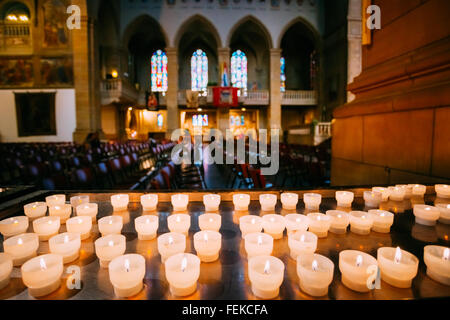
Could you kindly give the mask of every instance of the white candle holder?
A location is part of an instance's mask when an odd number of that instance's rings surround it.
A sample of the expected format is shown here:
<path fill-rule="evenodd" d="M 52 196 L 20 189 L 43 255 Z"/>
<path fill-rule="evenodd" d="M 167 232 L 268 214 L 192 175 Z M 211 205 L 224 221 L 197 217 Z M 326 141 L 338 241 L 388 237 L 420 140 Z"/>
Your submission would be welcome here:
<path fill-rule="evenodd" d="M 337 210 L 328 210 L 325 214 L 331 218 L 331 222 L 329 231 L 335 234 L 344 234 L 347 232 L 347 228 L 350 222 L 350 218 L 349 214 L 343 211 Z"/>
<path fill-rule="evenodd" d="M 207 263 L 216 261 L 219 257 L 219 252 L 221 248 L 222 237 L 220 233 L 215 231 L 201 231 L 194 234 L 194 247 L 200 260 Z"/>
<path fill-rule="evenodd" d="M 60 217 L 60 222 L 61 224 L 65 224 L 67 220 L 71 217 L 72 211 L 72 206 L 69 204 L 64 204 L 60 206 L 50 206 L 49 209 L 49 216 L 55 216 Z"/>
<path fill-rule="evenodd" d="M 76 213 L 76 210 L 79 205 L 85 204 L 89 203 L 90 199 L 91 198 L 87 195 L 82 195 L 78 196 L 75 196 L 70 198 L 70 203 L 73 208 L 74 213 Z"/>
<path fill-rule="evenodd" d="M 251 233 L 244 236 L 245 244 L 245 248 L 247 255 L 248 259 L 256 256 L 260 256 L 271 255 L 273 250 L 273 244 L 274 240 L 273 237 L 268 234 L 262 233 Z"/>
<path fill-rule="evenodd" d="M 269 234 L 270 235 L 276 240 L 281 239 L 283 238 L 283 234 L 286 226 L 285 218 L 283 216 L 275 214 L 269 214 L 262 217 L 263 221 L 262 225 L 265 233 Z"/>
<path fill-rule="evenodd" d="M 77 216 L 87 216 L 91 217 L 92 222 L 94 223 L 97 221 L 98 209 L 98 204 L 96 203 L 87 203 L 77 206 L 76 211 Z"/>
<path fill-rule="evenodd" d="M 377 250 L 377 258 L 382 280 L 395 287 L 402 288 L 411 288 L 412 279 L 417 275 L 419 260 L 412 254 L 399 248 L 394 248 L 384 247 Z"/>
<path fill-rule="evenodd" d="M 250 203 L 250 195 L 246 194 L 236 194 L 234 195 L 233 196 L 233 202 L 235 209 L 235 211 L 247 211 Z"/>
<path fill-rule="evenodd" d="M 179 253 L 184 253 L 186 249 L 186 236 L 180 233 L 170 232 L 172 233 L 167 233 L 160 235 L 157 239 L 158 252 L 160 252 L 162 264 L 170 257 Z"/>
<path fill-rule="evenodd" d="M 297 231 L 306 231 L 308 228 L 308 219 L 305 215 L 295 214 L 289 214 L 284 217 L 285 219 L 286 227 L 288 235 L 292 232 Z"/>
<path fill-rule="evenodd" d="M 34 221 L 33 222 L 33 231 L 37 234 L 38 234 L 40 242 L 41 241 L 47 241 L 52 237 L 57 234 L 58 234 L 60 227 L 60 217 L 56 216 L 49 216 L 47 217 L 39 218 Z"/>
<path fill-rule="evenodd" d="M 10 276 L 12 272 L 13 268 L 13 260 L 11 255 L 6 253 L 0 253 L 0 291 L 4 288 L 9 284 L 10 280 Z"/>
<path fill-rule="evenodd" d="M 405 197 L 406 191 L 406 189 L 402 187 L 394 186 L 396 187 L 391 186 L 389 187 L 389 191 L 390 195 L 389 196 L 390 200 L 397 201 L 403 201 Z"/>
<path fill-rule="evenodd" d="M 168 258 L 164 265 L 165 267 L 165 274 L 170 286 L 170 291 L 173 296 L 182 297 L 192 295 L 197 289 L 197 282 L 200 275 L 200 259 L 195 255 L 187 253 L 179 253 Z"/>
<path fill-rule="evenodd" d="M 424 196 L 426 192 L 427 188 L 425 185 L 417 184 L 410 184 L 412 185 L 408 185 L 412 190 L 412 195 L 415 196 L 424 197 Z"/>
<path fill-rule="evenodd" d="M 332 281 L 333 280 L 334 264 L 331 260 L 324 256 L 319 254 L 305 254 L 297 257 L 297 274 L 299 278 L 299 285 L 301 290 L 313 297 L 320 297 L 328 294 L 328 288 Z"/>
<path fill-rule="evenodd" d="M 173 207 L 173 211 L 179 211 L 177 212 L 183 211 L 187 211 L 187 207 L 189 202 L 189 196 L 186 194 L 177 194 L 171 196 L 171 202 Z"/>
<path fill-rule="evenodd" d="M 319 210 L 320 205 L 322 198 L 323 197 L 319 194 L 315 193 L 305 193 L 303 196 L 303 200 L 305 204 L 305 209 L 308 210 Z"/>
<path fill-rule="evenodd" d="M 341 282 L 347 287 L 352 290 L 359 292 L 368 292 L 371 290 L 367 284 L 367 280 L 370 273 L 370 268 L 373 266 L 377 266 L 377 260 L 372 256 L 363 252 L 355 250 L 344 250 L 339 253 L 339 267 L 341 274 Z"/>
<path fill-rule="evenodd" d="M 321 213 L 311 213 L 307 215 L 308 219 L 309 231 L 317 235 L 319 239 L 320 238 L 323 238 L 327 237 L 329 229 L 331 225 L 331 218 Z"/>
<path fill-rule="evenodd" d="M 115 295 L 120 298 L 128 298 L 137 295 L 143 288 L 143 281 L 146 270 L 144 257 L 138 254 L 127 254 L 114 258 L 109 264 L 108 268 L 109 270 L 110 280 L 113 285 Z"/>
<path fill-rule="evenodd" d="M 21 267 L 22 279 L 24 283 L 28 288 L 29 294 L 34 297 L 40 297 L 48 295 L 58 289 L 61 285 L 61 278 L 63 271 L 63 260 L 62 256 L 55 254 L 47 254 L 30 259 Z"/>
<path fill-rule="evenodd" d="M 367 207 L 374 208 L 378 208 L 382 200 L 382 194 L 378 192 L 368 191 L 364 191 L 363 196 L 363 197 L 365 201 L 365 206 Z"/>
<path fill-rule="evenodd" d="M 156 211 L 158 203 L 158 194 L 144 194 L 146 195 L 142 195 L 140 199 L 141 200 L 141 204 L 143 208 L 143 211 Z"/>
<path fill-rule="evenodd" d="M 263 221 L 261 217 L 253 215 L 247 215 L 239 218 L 239 224 L 243 239 L 247 234 L 254 233 L 258 233 L 262 231 L 263 225 Z"/>
<path fill-rule="evenodd" d="M 81 240 L 85 240 L 89 238 L 90 238 L 91 234 L 92 224 L 92 218 L 88 216 L 78 216 L 67 220 L 66 225 L 67 231 L 70 233 L 76 233 L 80 235 Z"/>
<path fill-rule="evenodd" d="M 353 192 L 345 191 L 336 191 L 335 196 L 335 197 L 337 201 L 337 206 L 339 207 L 348 208 L 352 206 L 352 203 L 354 199 L 354 194 Z"/>
<path fill-rule="evenodd" d="M 395 187 L 403 188 L 405 190 L 405 194 L 404 198 L 406 199 L 410 199 L 412 195 L 412 185 L 401 184 L 397 184 Z"/>
<path fill-rule="evenodd" d="M 20 266 L 27 261 L 37 255 L 37 250 L 39 247 L 39 238 L 37 234 L 33 233 L 27 233 L 19 235 L 6 239 L 3 243 L 4 252 L 10 254 L 13 260 L 13 264 L 15 267 Z"/>
<path fill-rule="evenodd" d="M 368 212 L 371 216 L 373 220 L 372 230 L 375 232 L 382 233 L 389 233 L 392 225 L 393 225 L 394 221 L 394 214 L 388 211 L 380 210 L 374 209 L 376 210 L 369 210 Z"/>
<path fill-rule="evenodd" d="M 81 239 L 79 233 L 64 233 L 54 236 L 49 239 L 49 248 L 51 253 L 61 255 L 63 258 L 63 263 L 66 264 L 74 261 L 79 258 L 79 253 L 81 245 Z"/>
<path fill-rule="evenodd" d="M 49 207 L 58 206 L 62 206 L 65 204 L 66 200 L 66 195 L 64 194 L 58 194 L 56 195 L 48 196 L 45 198 L 47 206 Z"/>
<path fill-rule="evenodd" d="M 436 206 L 439 210 L 440 212 L 440 216 L 439 221 L 444 224 L 450 224 L 450 203 L 446 204 L 436 204 Z"/>
<path fill-rule="evenodd" d="M 290 257 L 295 261 L 299 255 L 306 254 L 312 254 L 316 251 L 317 247 L 318 237 L 314 233 L 305 231 L 296 231 L 289 234 L 288 239 L 288 245 L 290 249 Z"/>
<path fill-rule="evenodd" d="M 127 194 L 117 194 L 119 195 L 115 195 L 111 196 L 111 203 L 113 207 L 113 211 L 124 211 L 128 209 L 129 199 L 129 195 Z"/>
<path fill-rule="evenodd" d="M 354 211 L 350 212 L 350 228 L 351 232 L 361 235 L 366 235 L 370 234 L 371 229 L 373 225 L 373 221 L 372 214 L 371 216 L 368 212 L 360 211 Z"/>
<path fill-rule="evenodd" d="M 200 230 L 204 231 L 208 230 L 213 231 L 219 231 L 221 227 L 222 219 L 221 220 L 221 215 L 217 214 L 210 214 L 206 213 L 204 214 L 203 214 L 198 217 L 198 221 Z"/>
<path fill-rule="evenodd" d="M 185 234 L 183 235 L 188 236 L 189 229 L 191 225 L 191 219 L 190 215 L 186 214 L 173 214 L 167 218 L 168 227 L 170 231 L 171 232 L 175 232 Z"/>
<path fill-rule="evenodd" d="M 46 215 L 47 209 L 48 208 L 46 203 L 44 202 L 33 202 L 35 203 L 31 203 L 24 206 L 24 210 L 25 214 L 30 220 L 31 221 L 33 221 Z"/>
<path fill-rule="evenodd" d="M 450 185 L 440 184 L 436 184 L 435 187 L 435 191 L 437 195 L 438 198 L 444 198 L 446 199 L 450 198 Z"/>
<path fill-rule="evenodd" d="M 262 299 L 275 299 L 279 294 L 279 288 L 283 282 L 285 266 L 281 260 L 272 256 L 257 256 L 250 259 L 248 263 L 248 273 L 251 284 L 252 291 L 254 295 Z"/>
<path fill-rule="evenodd" d="M 445 285 L 450 286 L 450 249 L 447 247 L 432 245 L 428 245 L 424 247 L 424 261 L 427 267 L 427 275 L 434 280 Z"/>
<path fill-rule="evenodd" d="M 385 202 L 389 200 L 390 192 L 389 188 L 381 187 L 373 187 L 372 190 L 372 192 L 377 192 L 381 193 L 382 197 L 381 197 L 382 202 Z"/>
<path fill-rule="evenodd" d="M 219 210 L 219 206 L 221 202 L 221 196 L 217 194 L 208 194 L 203 196 L 203 202 L 205 206 L 205 211 L 208 212 L 215 212 Z"/>
<path fill-rule="evenodd" d="M 125 236 L 118 234 L 109 234 L 111 235 L 104 236 L 96 240 L 94 244 L 97 257 L 99 258 L 101 268 L 107 268 L 110 262 L 115 258 L 124 254 L 126 249 L 126 240 Z"/>
<path fill-rule="evenodd" d="M 146 216 L 142 216 L 135 219 L 135 228 L 138 234 L 138 239 L 141 240 L 151 240 L 155 238 L 156 238 L 159 225 L 159 218 L 158 216 L 148 215 L 144 215 Z"/>
<path fill-rule="evenodd" d="M 299 198 L 298 194 L 294 193 L 282 193 L 280 197 L 281 198 L 282 208 L 288 210 L 296 210 Z"/>
<path fill-rule="evenodd" d="M 121 216 L 108 216 L 102 218 L 98 220 L 98 226 L 100 233 L 104 236 L 112 234 L 120 234 L 123 227 L 123 217 Z"/>
<path fill-rule="evenodd" d="M 4 237 L 4 239 L 24 233 L 28 230 L 29 224 L 29 218 L 26 216 L 19 216 L 15 217 L 9 218 L 0 221 L 0 232 Z"/>
<path fill-rule="evenodd" d="M 275 211 L 275 207 L 277 203 L 277 196 L 273 194 L 261 194 L 259 197 L 259 201 L 261 206 L 261 210 L 266 212 L 270 212 Z"/>
<path fill-rule="evenodd" d="M 415 223 L 420 224 L 428 226 L 432 226 L 436 225 L 436 221 L 440 218 L 440 211 L 437 207 L 425 205 L 418 204 L 413 206 L 413 211 L 415 218 Z"/>

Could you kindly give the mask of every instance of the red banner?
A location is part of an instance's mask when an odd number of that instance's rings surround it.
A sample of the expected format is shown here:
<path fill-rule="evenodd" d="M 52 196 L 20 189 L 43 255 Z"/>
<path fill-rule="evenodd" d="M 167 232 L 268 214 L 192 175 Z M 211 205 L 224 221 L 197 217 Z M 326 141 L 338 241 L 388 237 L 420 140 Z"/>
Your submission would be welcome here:
<path fill-rule="evenodd" d="M 213 102 L 214 106 L 219 107 L 237 107 L 238 105 L 238 88 L 230 87 L 214 87 L 213 90 Z"/>

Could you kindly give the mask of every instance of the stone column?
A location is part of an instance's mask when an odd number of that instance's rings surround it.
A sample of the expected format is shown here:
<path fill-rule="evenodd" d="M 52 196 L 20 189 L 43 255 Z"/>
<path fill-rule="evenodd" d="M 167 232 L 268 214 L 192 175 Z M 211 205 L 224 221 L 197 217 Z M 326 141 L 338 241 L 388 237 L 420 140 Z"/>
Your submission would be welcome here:
<path fill-rule="evenodd" d="M 268 129 L 280 129 L 280 136 L 283 134 L 281 126 L 281 92 L 280 88 L 281 84 L 280 77 L 280 69 L 281 49 L 270 49 L 270 103 L 268 115 L 268 120 L 269 124 Z"/>
<path fill-rule="evenodd" d="M 362 7 L 361 0 L 350 0 L 348 6 L 348 14 L 347 18 L 348 22 L 348 32 L 347 36 L 348 40 L 348 72 L 347 84 L 352 83 L 354 78 L 360 74 L 362 70 Z M 355 99 L 355 95 L 349 91 L 347 93 L 347 102 L 351 102 Z"/>
<path fill-rule="evenodd" d="M 230 48 L 227 47 L 223 48 L 218 48 L 218 63 L 219 77 L 219 81 L 218 86 L 222 85 L 221 84 L 222 80 L 220 72 L 222 64 L 226 61 L 228 72 L 228 85 L 231 86 L 231 80 L 230 73 L 231 69 L 230 60 Z M 229 130 L 229 108 L 218 108 L 217 113 L 218 129 L 222 131 L 224 137 L 228 128 Z"/>
<path fill-rule="evenodd" d="M 168 89 L 166 94 L 167 116 L 167 127 L 166 138 L 170 139 L 172 132 L 180 127 L 180 117 L 178 107 L 178 57 L 176 48 L 171 47 L 166 49 L 166 53 L 168 60 L 167 70 L 168 74 Z"/>

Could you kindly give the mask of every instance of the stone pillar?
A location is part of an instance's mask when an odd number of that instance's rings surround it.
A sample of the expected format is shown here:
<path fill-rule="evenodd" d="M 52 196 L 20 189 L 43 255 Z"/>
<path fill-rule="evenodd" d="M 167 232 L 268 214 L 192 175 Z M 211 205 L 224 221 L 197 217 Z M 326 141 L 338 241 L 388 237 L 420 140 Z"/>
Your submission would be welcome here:
<path fill-rule="evenodd" d="M 166 49 L 166 53 L 168 60 L 167 70 L 168 74 L 168 89 L 166 94 L 167 116 L 167 127 L 166 138 L 170 139 L 172 132 L 180 127 L 180 117 L 178 107 L 178 57 L 176 48 L 171 47 Z"/>
<path fill-rule="evenodd" d="M 280 88 L 281 84 L 280 79 L 280 69 L 281 49 L 270 49 L 270 103 L 268 115 L 268 120 L 269 124 L 268 129 L 280 129 L 280 136 L 283 134 L 281 126 L 281 92 Z"/>
<path fill-rule="evenodd" d="M 348 40 L 348 71 L 347 84 L 352 83 L 354 78 L 360 74 L 362 70 L 362 7 L 361 0 L 350 0 L 348 6 L 348 14 L 347 18 L 348 22 L 348 32 L 347 36 Z M 347 91 L 347 102 L 351 102 L 355 99 L 355 95 L 349 91 Z"/>
<path fill-rule="evenodd" d="M 228 85 L 231 86 L 231 79 L 230 75 L 231 67 L 230 62 L 231 64 L 230 57 L 230 50 L 229 46 L 224 48 L 218 48 L 218 61 L 219 79 L 218 86 L 220 86 L 222 81 L 220 70 L 223 63 L 226 62 L 228 71 Z M 222 132 L 225 137 L 226 130 L 229 129 L 229 108 L 218 108 L 217 113 L 218 125 L 218 129 L 222 131 Z"/>

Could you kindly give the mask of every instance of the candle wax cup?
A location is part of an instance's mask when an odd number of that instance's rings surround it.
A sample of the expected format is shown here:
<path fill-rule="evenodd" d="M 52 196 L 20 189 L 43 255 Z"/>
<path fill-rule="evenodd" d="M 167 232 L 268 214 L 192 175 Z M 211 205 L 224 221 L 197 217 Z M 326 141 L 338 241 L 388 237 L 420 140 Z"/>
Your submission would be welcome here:
<path fill-rule="evenodd" d="M 113 284 L 115 295 L 121 298 L 128 298 L 136 295 L 143 289 L 143 281 L 146 270 L 144 257 L 138 254 L 128 254 L 117 257 L 110 262 L 108 266 L 111 284 Z"/>
<path fill-rule="evenodd" d="M 325 214 L 331 218 L 331 222 L 329 231 L 336 234 L 344 234 L 347 232 L 347 228 L 350 222 L 350 219 L 349 214 L 343 211 L 337 210 L 328 210 Z"/>
<path fill-rule="evenodd" d="M 123 211 L 127 210 L 129 202 L 129 195 L 127 194 L 117 194 L 119 195 L 115 195 L 111 196 L 111 202 L 114 211 Z"/>
<path fill-rule="evenodd" d="M 434 280 L 450 287 L 450 263 L 449 248 L 441 246 L 429 245 L 424 247 L 424 261 L 427 267 L 427 275 Z"/>
<path fill-rule="evenodd" d="M 221 216 L 218 214 L 203 214 L 199 216 L 198 221 L 200 230 L 204 231 L 207 230 L 215 231 L 219 231 L 221 227 Z"/>
<path fill-rule="evenodd" d="M 381 200 L 384 202 L 389 200 L 390 192 L 391 191 L 387 188 L 381 187 L 373 187 L 372 190 L 372 192 L 377 192 L 381 193 Z"/>
<path fill-rule="evenodd" d="M 373 221 L 372 229 L 370 230 L 380 233 L 389 233 L 392 225 L 393 225 L 394 221 L 394 216 L 391 212 L 382 210 L 369 210 L 368 212 L 371 217 L 372 217 Z"/>
<path fill-rule="evenodd" d="M 262 217 L 263 221 L 262 225 L 265 233 L 266 233 L 272 236 L 275 240 L 283 238 L 283 233 L 286 225 L 284 216 L 273 214 L 269 214 Z"/>
<path fill-rule="evenodd" d="M 41 241 L 48 241 L 50 238 L 58 233 L 60 228 L 60 217 L 56 216 L 51 217 L 49 216 L 50 217 L 45 217 L 37 219 L 38 220 L 33 221 L 33 229 L 36 234 L 38 234 L 40 242 Z"/>
<path fill-rule="evenodd" d="M 53 254 L 48 254 L 36 257 L 28 261 L 21 267 L 22 279 L 24 283 L 27 287 L 30 295 L 36 297 L 40 297 L 45 296 L 57 290 L 61 284 L 61 278 L 63 271 L 63 259 L 61 255 Z"/>
<path fill-rule="evenodd" d="M 196 251 L 198 256 L 202 262 L 211 262 L 216 261 L 219 257 L 219 252 L 221 248 L 222 237 L 220 233 L 215 231 L 201 231 L 194 234 L 194 247 Z"/>
<path fill-rule="evenodd" d="M 49 239 L 49 249 L 52 254 L 60 254 L 63 258 L 63 263 L 66 264 L 75 261 L 79 256 L 79 252 L 81 245 L 81 239 L 79 233 L 65 233 L 54 236 Z"/>
<path fill-rule="evenodd" d="M 332 261 L 323 255 L 315 254 L 303 254 L 297 257 L 297 274 L 299 278 L 299 285 L 301 290 L 312 296 L 318 297 L 328 295 L 328 288 L 333 279 L 334 265 Z"/>
<path fill-rule="evenodd" d="M 335 197 L 337 201 L 337 206 L 340 207 L 351 207 L 352 203 L 354 199 L 354 194 L 353 192 L 343 191 L 336 191 L 335 196 Z"/>
<path fill-rule="evenodd" d="M 76 233 L 80 234 L 81 241 L 90 238 L 91 234 L 92 224 L 92 218 L 88 216 L 78 216 L 67 220 L 66 225 L 67 231 L 70 233 Z"/>
<path fill-rule="evenodd" d="M 305 215 L 295 214 L 289 214 L 284 217 L 285 219 L 286 227 L 288 235 L 290 232 L 297 231 L 306 231 L 308 228 L 308 219 Z"/>
<path fill-rule="evenodd" d="M 274 243 L 273 237 L 268 234 L 262 233 L 251 233 L 246 235 L 244 239 L 245 241 L 245 248 L 247 255 L 248 259 L 249 259 L 255 256 L 266 255 L 271 255 L 273 250 L 273 241 Z"/>
<path fill-rule="evenodd" d="M 440 216 L 439 221 L 444 224 L 450 224 L 450 200 L 449 203 L 445 204 L 436 204 L 436 206 L 439 210 L 440 212 Z"/>
<path fill-rule="evenodd" d="M 120 234 L 123 227 L 123 220 L 122 216 L 109 216 L 101 218 L 98 222 L 98 226 L 100 233 L 104 236 L 111 234 Z"/>
<path fill-rule="evenodd" d="M 239 224 L 242 235 L 242 237 L 244 237 L 248 234 L 262 231 L 263 225 L 262 227 L 263 222 L 262 218 L 258 216 L 251 215 L 247 215 L 242 217 L 239 219 Z"/>
<path fill-rule="evenodd" d="M 39 245 L 39 238 L 37 234 L 33 233 L 26 233 L 9 238 L 3 242 L 3 246 L 4 252 L 10 254 L 13 259 L 13 266 L 20 266 L 28 260 L 36 256 Z"/>
<path fill-rule="evenodd" d="M 273 194 L 261 194 L 259 197 L 261 208 L 262 211 L 274 211 L 277 201 L 277 196 Z"/>
<path fill-rule="evenodd" d="M 70 217 L 72 213 L 72 206 L 69 204 L 64 204 L 62 205 L 54 206 L 50 206 L 49 209 L 49 216 L 55 216 L 60 217 L 60 222 L 61 224 L 65 224 L 66 222 Z"/>
<path fill-rule="evenodd" d="M 77 207 L 82 204 L 89 203 L 90 197 L 87 195 L 84 195 L 80 196 L 75 196 L 70 198 L 70 203 L 73 208 L 73 209 L 76 214 Z"/>
<path fill-rule="evenodd" d="M 304 254 L 312 254 L 316 251 L 318 238 L 314 233 L 305 231 L 296 231 L 289 234 L 288 239 L 288 245 L 290 249 L 290 255 L 292 259 L 296 260 L 299 255 Z"/>
<path fill-rule="evenodd" d="M 418 204 L 413 206 L 413 211 L 415 218 L 416 223 L 428 226 L 433 226 L 437 223 L 436 222 L 440 217 L 440 211 L 437 207 L 425 205 Z"/>
<path fill-rule="evenodd" d="M 381 201 L 382 201 L 382 194 L 379 192 L 368 191 L 364 191 L 363 195 L 363 199 L 364 197 L 366 207 L 370 207 L 374 208 L 379 206 Z"/>
<path fill-rule="evenodd" d="M 98 208 L 98 204 L 96 203 L 84 203 L 86 204 L 82 204 L 76 207 L 76 212 L 77 216 L 87 216 L 91 217 L 93 223 L 97 221 Z"/>
<path fill-rule="evenodd" d="M 354 211 L 350 212 L 350 228 L 351 232 L 362 235 L 366 235 L 370 234 L 370 231 L 373 225 L 373 219 L 371 215 L 370 216 L 368 212 L 360 211 Z"/>
<path fill-rule="evenodd" d="M 9 284 L 10 280 L 10 276 L 12 272 L 13 268 L 13 262 L 12 257 L 10 254 L 4 253 L 0 253 L 0 291 L 4 288 Z"/>
<path fill-rule="evenodd" d="M 193 294 L 197 288 L 197 282 L 200 275 L 200 259 L 195 255 L 187 253 L 178 253 L 167 259 L 164 265 L 166 277 L 169 283 L 172 295 L 181 297 Z"/>
<path fill-rule="evenodd" d="M 237 194 L 233 195 L 233 203 L 236 211 L 247 211 L 250 203 L 250 195 L 246 194 Z"/>
<path fill-rule="evenodd" d="M 389 187 L 389 191 L 390 193 L 389 198 L 394 201 L 403 201 L 405 197 L 406 191 L 406 189 L 402 187 L 395 187 L 391 186 Z"/>
<path fill-rule="evenodd" d="M 282 193 L 281 196 L 281 201 L 283 209 L 290 210 L 295 210 L 297 206 L 299 197 L 298 194 L 292 193 Z"/>
<path fill-rule="evenodd" d="M 159 217 L 157 216 L 151 216 L 145 215 L 147 216 L 142 216 L 135 219 L 135 228 L 138 234 L 138 239 L 141 240 L 151 240 L 155 238 L 156 238 L 157 232 L 159 225 Z"/>
<path fill-rule="evenodd" d="M 350 289 L 359 292 L 367 292 L 371 290 L 367 285 L 367 280 L 369 275 L 368 268 L 373 265 L 377 267 L 377 260 L 370 255 L 360 251 L 352 250 L 344 250 L 339 253 L 339 267 L 341 274 L 341 280 L 344 285 Z"/>
<path fill-rule="evenodd" d="M 279 294 L 279 288 L 283 282 L 285 265 L 281 260 L 275 257 L 269 256 L 257 256 L 250 259 L 248 263 L 248 272 L 253 294 L 262 299 L 275 299 Z"/>
<path fill-rule="evenodd" d="M 450 185 L 438 184 L 436 185 L 435 186 L 435 191 L 437 195 L 438 198 L 442 198 L 446 199 L 450 198 Z"/>
<path fill-rule="evenodd" d="M 32 221 L 38 218 L 45 216 L 45 215 L 47 211 L 47 204 L 44 202 L 34 202 L 36 203 L 31 203 L 24 206 L 24 209 L 25 215 L 29 217 L 31 221 Z"/>
<path fill-rule="evenodd" d="M 29 224 L 29 218 L 26 216 L 17 216 L 0 221 L 0 232 L 4 237 L 5 239 L 12 236 L 18 235 L 24 233 L 28 230 Z"/>
<path fill-rule="evenodd" d="M 170 231 L 171 232 L 175 232 L 184 234 L 186 237 L 188 234 L 191 223 L 191 219 L 190 215 L 186 214 L 173 214 L 167 218 L 168 227 Z"/>
<path fill-rule="evenodd" d="M 427 187 L 424 185 L 417 184 L 413 184 L 411 185 L 407 185 L 412 188 L 412 195 L 418 196 L 422 196 L 423 197 L 426 192 Z"/>
<path fill-rule="evenodd" d="M 396 262 L 396 256 L 397 248 L 384 247 L 377 250 L 377 258 L 382 280 L 395 287 L 402 288 L 407 288 L 411 287 L 412 279 L 417 275 L 419 260 L 413 255 L 407 251 L 401 250 L 401 258 Z"/>
<path fill-rule="evenodd" d="M 322 197 L 320 194 L 312 193 L 305 193 L 303 196 L 303 200 L 305 204 L 305 208 L 309 210 L 318 210 L 321 202 Z"/>
<path fill-rule="evenodd" d="M 189 201 L 189 196 L 185 194 L 177 194 L 171 196 L 171 201 L 173 208 L 174 211 L 186 211 Z"/>
<path fill-rule="evenodd" d="M 320 238 L 324 238 L 327 237 L 329 229 L 331 225 L 331 219 L 330 217 L 320 213 L 311 213 L 307 215 L 308 219 L 309 231 L 315 234 Z"/>
<path fill-rule="evenodd" d="M 170 232 L 172 233 L 161 234 L 157 239 L 158 252 L 160 253 L 163 264 L 168 258 L 174 255 L 179 253 L 183 253 L 186 249 L 186 236 L 180 233 Z"/>
<path fill-rule="evenodd" d="M 47 206 L 49 207 L 56 206 L 62 206 L 64 205 L 66 200 L 66 196 L 62 194 L 58 194 L 60 195 L 56 195 L 48 196 L 45 198 Z"/>
<path fill-rule="evenodd" d="M 220 203 L 221 203 L 221 196 L 219 195 L 213 194 L 203 195 L 203 202 L 205 206 L 205 211 L 209 212 L 213 212 L 218 211 Z"/>
<path fill-rule="evenodd" d="M 140 199 L 141 199 L 141 204 L 143 208 L 143 211 L 155 211 L 157 207 L 158 203 L 158 195 L 156 194 L 145 194 L 147 195 L 142 195 Z"/>
<path fill-rule="evenodd" d="M 96 254 L 100 261 L 100 266 L 104 268 L 108 267 L 109 263 L 115 258 L 124 254 L 126 249 L 126 240 L 125 236 L 116 234 L 112 234 L 105 236 L 98 239 L 94 242 Z"/>

